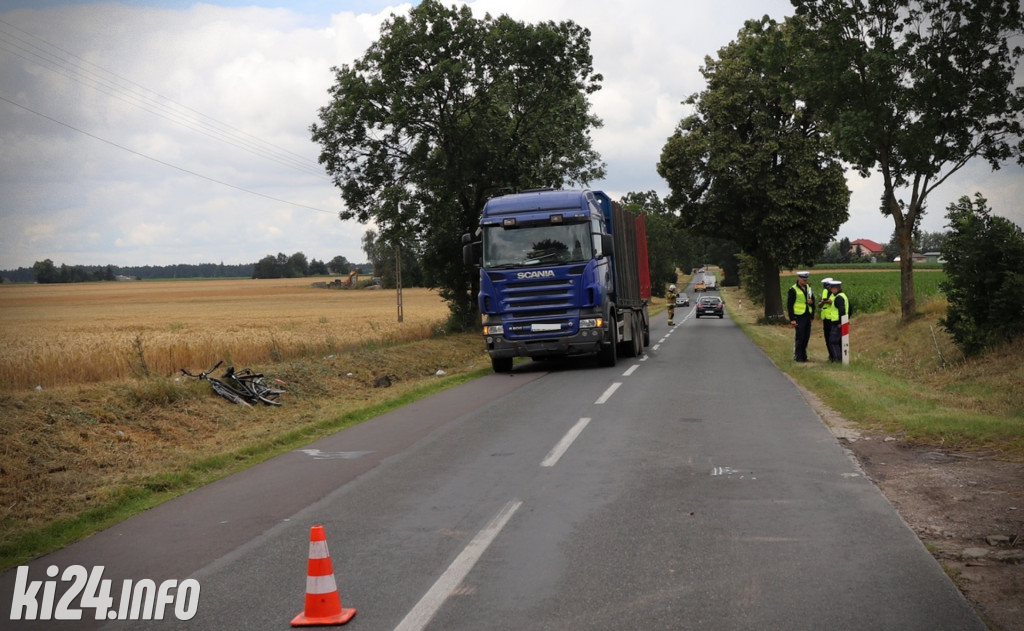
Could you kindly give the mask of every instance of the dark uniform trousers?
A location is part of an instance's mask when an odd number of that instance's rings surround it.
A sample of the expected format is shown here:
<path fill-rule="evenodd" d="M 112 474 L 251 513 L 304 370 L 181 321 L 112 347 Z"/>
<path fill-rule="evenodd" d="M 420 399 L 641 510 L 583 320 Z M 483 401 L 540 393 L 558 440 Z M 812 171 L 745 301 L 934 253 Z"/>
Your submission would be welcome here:
<path fill-rule="evenodd" d="M 795 336 L 794 359 L 797 361 L 805 361 L 808 359 L 807 354 L 807 348 L 810 337 L 812 325 L 812 313 L 807 313 L 795 316 L 796 325 Z"/>
<path fill-rule="evenodd" d="M 833 350 L 831 344 L 831 329 L 839 325 L 831 320 L 825 319 L 823 315 L 822 319 L 823 325 L 823 332 L 825 344 L 829 354 L 829 361 L 835 361 L 840 358 L 833 356 Z"/>

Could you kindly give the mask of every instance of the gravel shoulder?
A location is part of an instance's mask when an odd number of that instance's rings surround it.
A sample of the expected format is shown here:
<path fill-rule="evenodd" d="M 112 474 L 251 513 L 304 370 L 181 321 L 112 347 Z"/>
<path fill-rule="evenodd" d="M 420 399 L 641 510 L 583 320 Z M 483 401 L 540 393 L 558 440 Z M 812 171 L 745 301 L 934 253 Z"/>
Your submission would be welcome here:
<path fill-rule="evenodd" d="M 895 437 L 862 433 L 808 391 L 801 388 L 802 392 L 837 437 L 856 458 L 866 476 L 873 481 L 951 577 L 982 619 L 993 629 L 1001 631 L 1024 631 L 1024 463 L 1002 461 L 989 453 L 966 453 L 912 445 Z"/>

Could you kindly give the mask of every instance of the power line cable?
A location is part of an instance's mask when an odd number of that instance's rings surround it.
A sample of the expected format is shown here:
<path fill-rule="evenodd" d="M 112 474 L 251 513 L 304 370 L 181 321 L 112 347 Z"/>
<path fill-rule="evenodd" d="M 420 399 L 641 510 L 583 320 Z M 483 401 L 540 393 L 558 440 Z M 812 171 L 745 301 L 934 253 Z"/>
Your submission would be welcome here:
<path fill-rule="evenodd" d="M 66 50 L 0 19 L 0 23 L 44 45 L 39 45 L 23 37 L 1 31 L 0 44 L 9 53 L 117 99 L 204 135 L 289 167 L 314 175 L 327 177 L 316 162 L 219 121 L 86 60 Z M 67 57 L 54 53 L 54 49 Z M 100 72 L 91 71 L 90 67 Z"/>
<path fill-rule="evenodd" d="M 208 181 L 237 190 L 278 202 L 329 214 L 336 214 L 335 212 L 281 199 L 225 182 L 170 163 L 129 148 L 86 131 L 47 115 L 34 110 L 0 95 L 0 100 L 57 124 L 138 156 Z"/>

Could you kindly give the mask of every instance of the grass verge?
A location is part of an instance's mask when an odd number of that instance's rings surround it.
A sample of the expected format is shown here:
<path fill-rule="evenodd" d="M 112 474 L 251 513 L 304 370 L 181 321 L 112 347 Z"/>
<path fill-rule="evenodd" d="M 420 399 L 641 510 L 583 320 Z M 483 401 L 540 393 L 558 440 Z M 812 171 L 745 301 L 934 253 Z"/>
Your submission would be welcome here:
<path fill-rule="evenodd" d="M 846 366 L 828 363 L 819 319 L 815 321 L 809 349 L 809 364 L 792 361 L 793 331 L 787 326 L 756 324 L 761 312 L 750 304 L 740 290 L 729 288 L 723 290 L 730 315 L 778 368 L 861 429 L 895 436 L 909 443 L 970 452 L 990 452 L 996 457 L 1016 461 L 1024 461 L 1024 367 L 1019 358 L 1024 349 L 1024 340 L 979 358 L 964 358 L 937 322 L 945 313 L 946 302 L 940 298 L 924 300 L 915 319 L 904 323 L 897 312 L 887 310 L 854 317 L 851 323 L 851 363 Z"/>
<path fill-rule="evenodd" d="M 281 407 L 243 408 L 214 396 L 207 384 L 175 377 L 139 379 L 0 395 L 6 423 L 0 430 L 8 447 L 1 455 L 0 569 L 11 567 L 80 539 L 184 493 L 358 423 L 492 371 L 477 334 L 461 334 L 398 344 L 373 343 L 341 354 L 283 362 L 254 369 L 288 383 Z M 391 387 L 373 387 L 374 378 L 387 374 Z"/>

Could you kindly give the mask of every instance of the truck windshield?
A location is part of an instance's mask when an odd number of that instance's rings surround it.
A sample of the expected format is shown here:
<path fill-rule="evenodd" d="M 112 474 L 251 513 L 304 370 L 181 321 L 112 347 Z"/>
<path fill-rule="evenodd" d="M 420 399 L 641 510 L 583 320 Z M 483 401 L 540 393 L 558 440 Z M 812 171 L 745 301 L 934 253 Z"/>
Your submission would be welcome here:
<path fill-rule="evenodd" d="M 592 259 L 592 248 L 589 222 L 577 224 L 549 225 L 533 227 L 507 228 L 495 226 L 485 228 L 483 232 L 483 267 L 488 268 L 516 266 L 548 265 L 576 261 L 586 261 Z"/>

